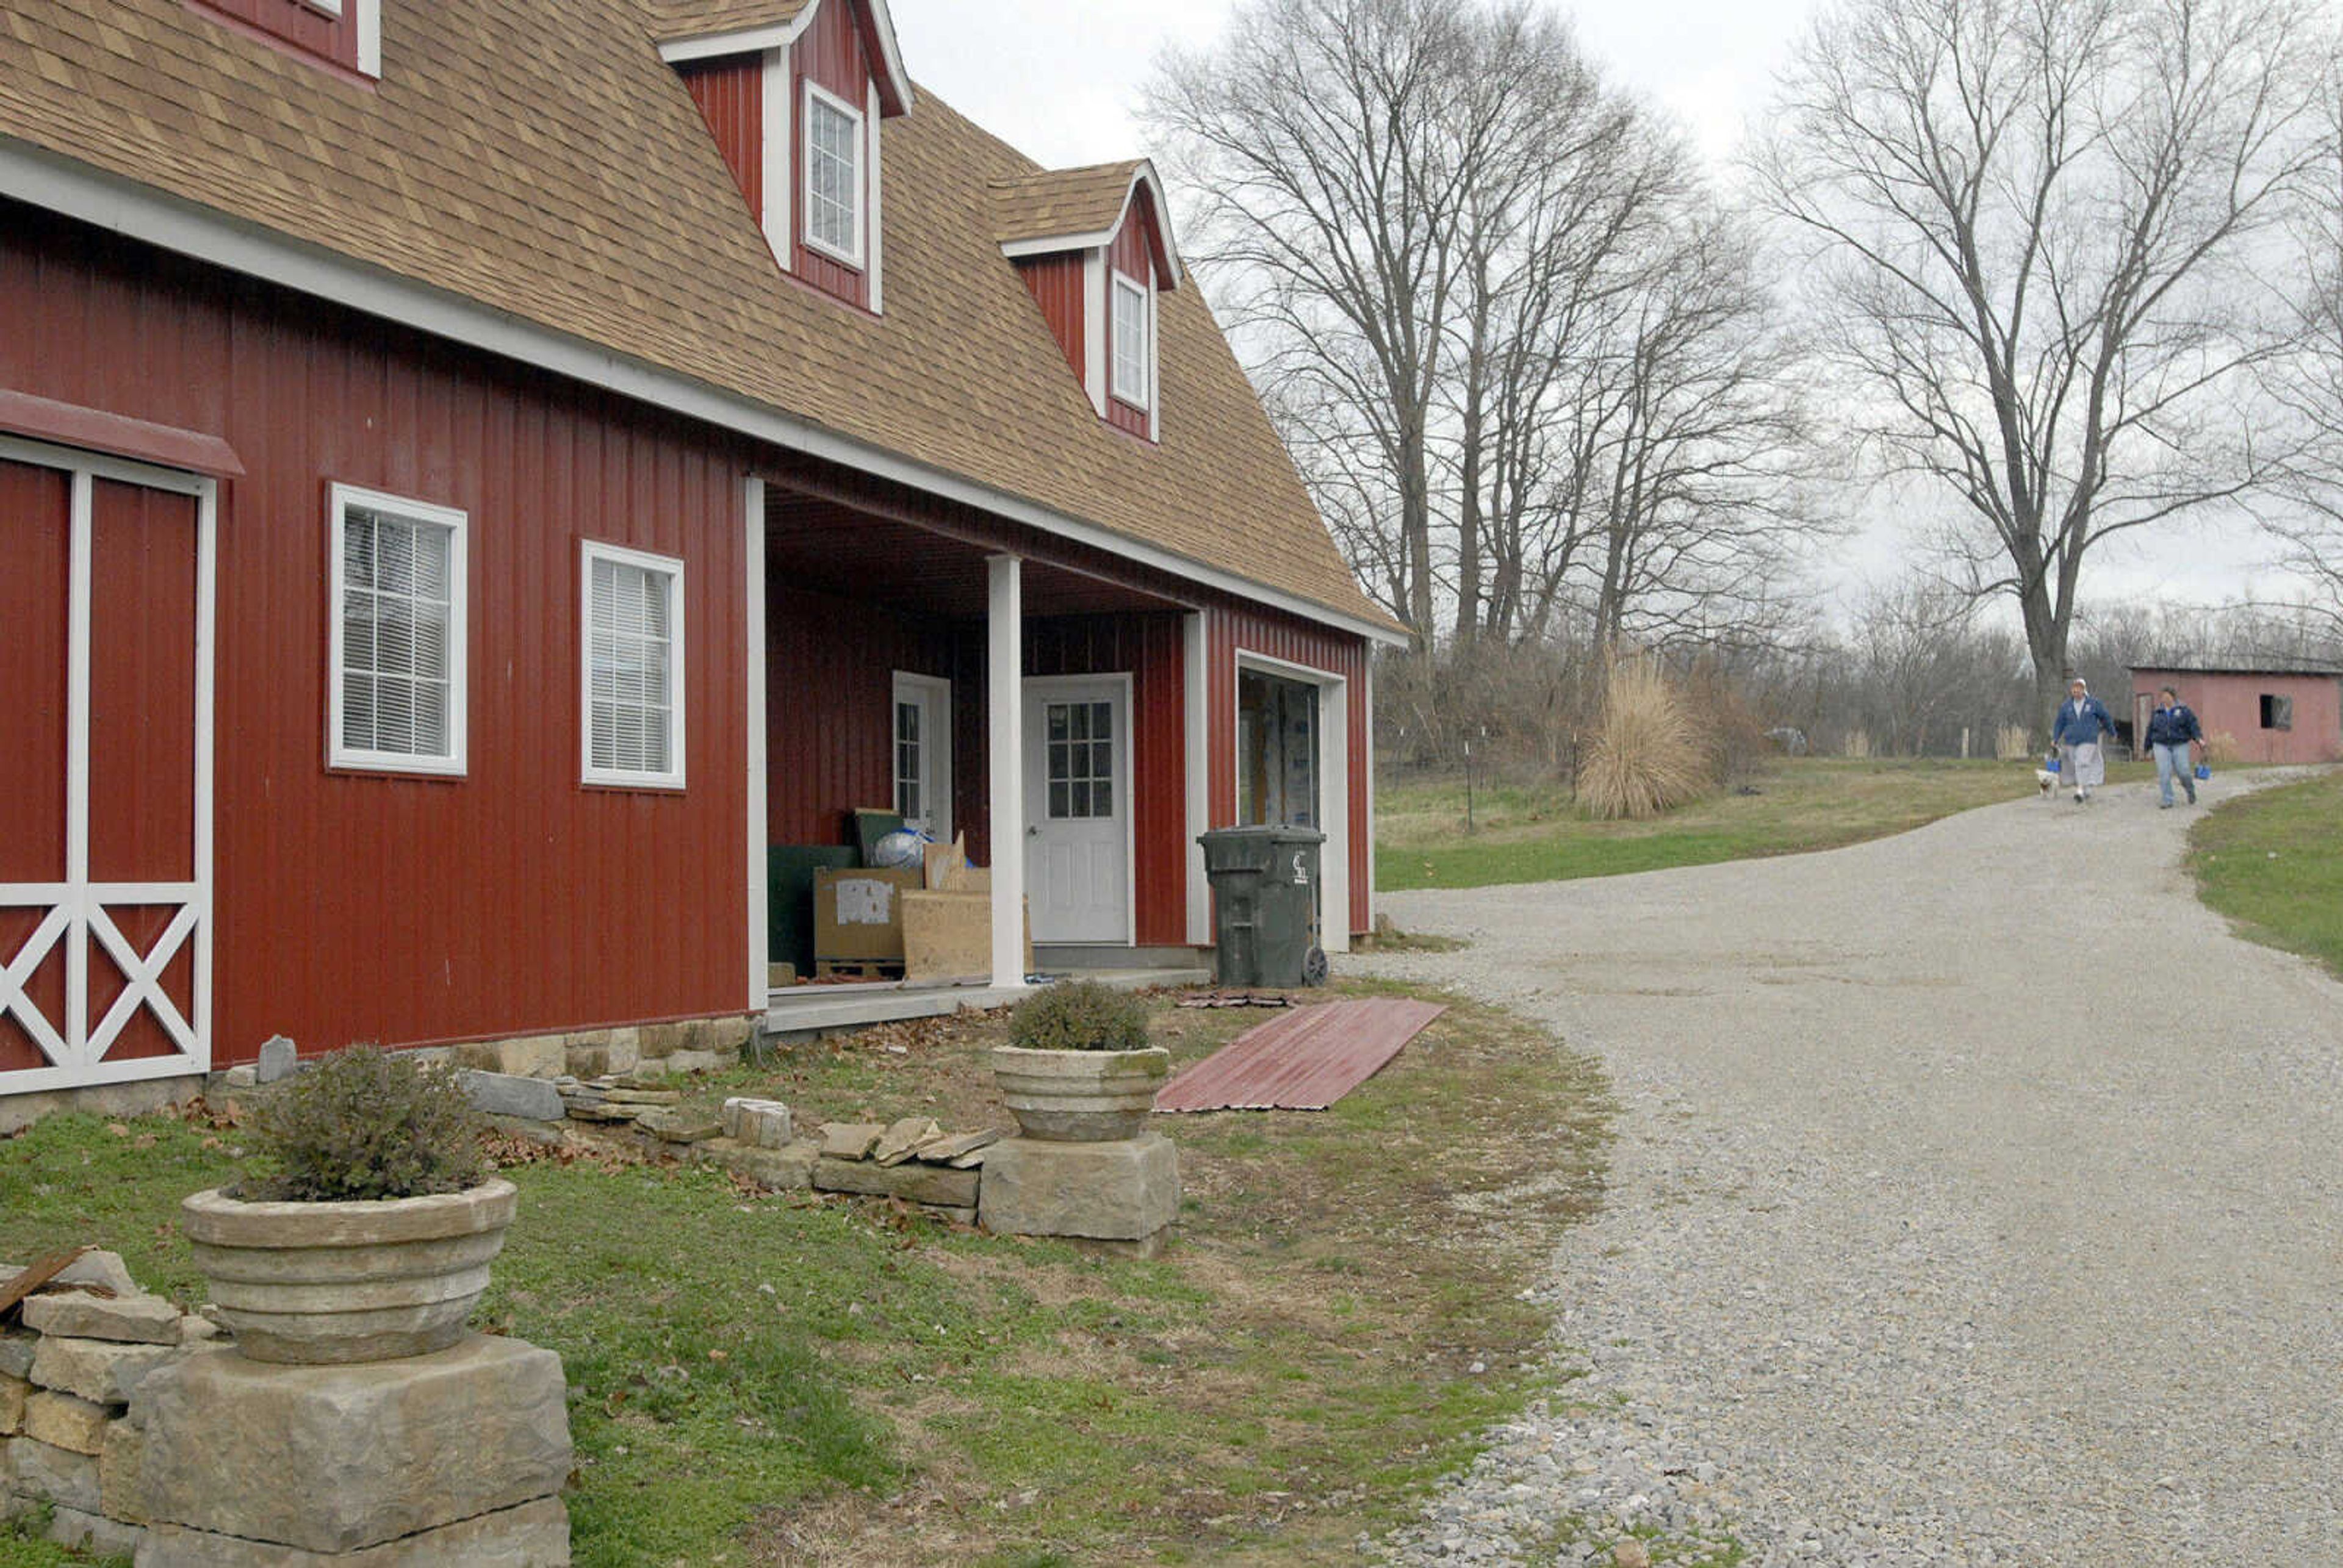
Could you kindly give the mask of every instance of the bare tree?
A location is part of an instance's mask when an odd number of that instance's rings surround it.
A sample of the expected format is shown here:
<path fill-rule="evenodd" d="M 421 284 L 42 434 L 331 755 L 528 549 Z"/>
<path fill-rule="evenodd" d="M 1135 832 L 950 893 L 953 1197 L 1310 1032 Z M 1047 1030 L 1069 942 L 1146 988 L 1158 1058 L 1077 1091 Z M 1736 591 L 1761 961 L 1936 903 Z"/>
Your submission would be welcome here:
<path fill-rule="evenodd" d="M 1329 457 L 1371 458 L 1395 517 L 1375 519 L 1397 536 L 1370 587 L 1423 638 L 1434 626 L 1431 423 L 1448 338 L 1469 173 L 1481 166 L 1498 130 L 1461 103 L 1483 78 L 1469 15 L 1443 0 L 1260 0 L 1236 13 L 1227 35 L 1210 51 L 1166 54 L 1146 98 L 1146 116 L 1189 180 L 1197 207 L 1188 225 L 1197 262 L 1226 284 L 1222 301 L 1241 338 L 1262 348 L 1253 371 L 1287 408 L 1306 414 Z"/>
<path fill-rule="evenodd" d="M 2317 174 L 2298 229 L 2297 271 L 2305 285 L 2298 297 L 2291 351 L 2272 362 L 2265 381 L 2301 437 L 2288 461 L 2286 481 L 2265 524 L 2285 548 L 2283 564 L 2312 590 L 2303 613 L 2323 624 L 2329 638 L 2343 638 L 2343 85 L 2330 81 L 2322 111 Z"/>
<path fill-rule="evenodd" d="M 1785 78 L 1775 133 L 1752 160 L 1764 205 L 1814 242 L 1811 305 L 1822 349 L 1845 379 L 1850 422 L 1891 470 L 1933 477 L 1964 501 L 1968 523 L 1946 538 L 1974 592 L 2014 597 L 2034 665 L 2037 724 L 2055 708 L 2086 559 L 2101 540 L 2240 497 L 2268 477 L 2268 460 L 2234 414 L 2256 363 L 2271 352 L 2259 267 L 2301 192 L 2312 160 L 2315 96 L 2328 46 L 2308 0 L 1855 0 L 1816 23 Z"/>
<path fill-rule="evenodd" d="M 1794 387 L 1791 355 L 1775 323 L 1773 301 L 1757 281 L 1755 248 L 1743 226 L 1697 196 L 1677 203 L 1655 235 L 1652 264 L 1584 350 L 1585 375 L 1577 402 L 1599 514 L 1589 565 L 1594 635 L 1599 644 L 1765 639 L 1777 628 L 1786 545 L 1826 528 L 1795 478 L 1805 449 L 1805 420 Z"/>

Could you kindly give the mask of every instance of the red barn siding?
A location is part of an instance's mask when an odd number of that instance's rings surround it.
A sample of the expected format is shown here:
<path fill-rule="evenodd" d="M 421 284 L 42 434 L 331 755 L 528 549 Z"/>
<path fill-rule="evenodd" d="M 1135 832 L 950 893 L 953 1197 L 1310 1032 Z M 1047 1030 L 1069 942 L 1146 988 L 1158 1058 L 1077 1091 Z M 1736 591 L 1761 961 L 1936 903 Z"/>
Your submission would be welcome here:
<path fill-rule="evenodd" d="M 406 1044 L 737 1010 L 743 1007 L 746 763 L 739 717 L 745 689 L 740 455 L 718 439 L 621 402 L 12 206 L 0 205 L 0 386 L 226 437 L 250 473 L 222 487 L 218 529 L 215 1057 L 246 1060 L 275 1031 L 317 1050 L 360 1039 Z M 469 776 L 455 780 L 327 769 L 327 486 L 336 479 L 464 508 L 469 515 Z M 682 558 L 686 579 L 688 789 L 679 794 L 579 787 L 578 539 L 598 539 Z"/>
<path fill-rule="evenodd" d="M 1235 749 L 1237 654 L 1257 654 L 1342 677 L 1345 679 L 1351 923 L 1353 932 L 1367 930 L 1371 924 L 1371 852 L 1368 830 L 1369 771 L 1365 749 L 1370 719 L 1367 699 L 1367 647 L 1363 638 L 1322 628 L 1280 612 L 1229 602 L 1207 613 L 1209 821 L 1215 826 L 1234 822 L 1238 807 Z"/>
<path fill-rule="evenodd" d="M 1018 263 L 1020 274 L 1040 307 L 1080 384 L 1087 385 L 1088 343 L 1086 336 L 1085 271 L 1083 252 L 1030 258 Z"/>
<path fill-rule="evenodd" d="M 124 882 L 186 881 L 194 879 L 195 809 L 192 749 L 196 714 L 196 515 L 193 499 L 102 479 L 92 485 L 92 553 L 89 869 L 93 880 Z"/>
<path fill-rule="evenodd" d="M 753 215 L 761 222 L 764 216 L 763 167 L 763 55 L 750 54 L 686 63 L 678 71 L 699 109 Z"/>
<path fill-rule="evenodd" d="M 899 671 L 952 678 L 955 641 L 950 628 L 905 620 L 870 605 L 794 590 L 776 582 L 768 592 L 769 829 L 773 845 L 838 844 L 849 841 L 849 812 L 857 808 L 891 808 L 892 802 L 892 673 Z M 968 768 L 954 752 L 955 822 L 966 819 L 959 798 Z M 956 716 L 972 701 L 955 679 L 953 696 Z"/>
<path fill-rule="evenodd" d="M 1151 202 L 1143 192 L 1134 198 L 1121 229 L 1108 247 L 1109 285 L 1106 319 L 1100 322 L 1100 330 L 1105 335 L 1109 360 L 1108 379 L 1110 393 L 1106 402 L 1106 417 L 1113 427 L 1142 439 L 1150 438 L 1150 412 L 1121 401 L 1111 394 L 1112 317 L 1112 275 L 1116 273 L 1150 286 L 1151 297 L 1155 276 L 1153 266 L 1155 233 Z M 1160 397 L 1160 385 L 1151 393 Z"/>
<path fill-rule="evenodd" d="M 794 75 L 791 113 L 796 129 L 793 145 L 798 153 L 794 173 L 798 199 L 792 203 L 797 237 L 794 273 L 814 286 L 852 305 L 868 308 L 869 290 L 866 270 L 849 266 L 805 245 L 805 82 L 813 82 L 864 114 L 866 171 L 870 154 L 870 127 L 868 121 L 871 69 L 864 38 L 850 0 L 832 0 L 820 5 L 813 21 L 790 49 Z M 867 262 L 872 236 L 866 233 L 865 254 Z"/>
<path fill-rule="evenodd" d="M 6 739 L 0 746 L 0 802 L 5 802 L 9 826 L 0 833 L 0 882 L 55 882 L 65 875 L 69 496 L 69 478 L 56 470 L 0 460 L 0 691 L 6 692 Z M 0 926 L 0 954 L 14 956 L 25 933 Z"/>
<path fill-rule="evenodd" d="M 297 0 L 193 0 L 198 9 L 211 11 L 231 18 L 293 47 L 354 71 L 357 66 L 357 3 L 345 4 L 342 17 L 330 17 Z"/>

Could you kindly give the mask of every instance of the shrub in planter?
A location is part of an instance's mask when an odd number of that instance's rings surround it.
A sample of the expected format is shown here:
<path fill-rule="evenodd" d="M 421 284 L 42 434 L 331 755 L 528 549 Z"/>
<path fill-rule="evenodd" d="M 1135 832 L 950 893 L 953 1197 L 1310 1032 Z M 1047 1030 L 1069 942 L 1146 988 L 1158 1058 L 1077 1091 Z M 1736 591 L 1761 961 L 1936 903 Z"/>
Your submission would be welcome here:
<path fill-rule="evenodd" d="M 251 1123 L 255 1142 L 274 1161 L 275 1173 L 244 1181 L 232 1191 L 241 1200 L 312 1202 L 400 1199 L 463 1191 L 486 1181 L 490 1173 L 480 1144 L 487 1123 L 469 1102 L 450 1068 L 361 1044 L 324 1057 L 259 1107 Z"/>
<path fill-rule="evenodd" d="M 1140 1050 L 1149 1048 L 1146 1008 L 1136 997 L 1092 980 L 1053 984 L 1016 1005 L 1010 1016 L 1011 1043 L 1028 1050 Z"/>
<path fill-rule="evenodd" d="M 255 1119 L 255 1141 L 273 1169 L 231 1191 L 199 1191 L 184 1201 L 182 1224 L 216 1304 L 245 1354 L 257 1360 L 307 1364 L 377 1361 L 440 1351 L 460 1338 L 517 1210 L 517 1189 L 492 1175 L 480 1148 L 481 1121 L 447 1070 L 367 1046 L 325 1058 L 281 1089 Z"/>
<path fill-rule="evenodd" d="M 1169 1066 L 1169 1051 L 1148 1045 L 1146 1009 L 1136 998 L 1091 980 L 1055 985 L 1020 1003 L 1010 1017 L 1012 1044 L 996 1048 L 991 1056 L 996 1082 L 1025 1137 L 1057 1141 L 1094 1141 L 1131 1138 L 1141 1133 Z"/>

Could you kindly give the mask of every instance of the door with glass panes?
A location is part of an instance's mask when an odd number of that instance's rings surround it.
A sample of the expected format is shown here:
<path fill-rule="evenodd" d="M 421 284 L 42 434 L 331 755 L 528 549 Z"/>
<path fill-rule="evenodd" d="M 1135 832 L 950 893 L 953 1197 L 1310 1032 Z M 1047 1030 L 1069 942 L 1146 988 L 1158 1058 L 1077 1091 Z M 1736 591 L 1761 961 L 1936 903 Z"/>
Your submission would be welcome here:
<path fill-rule="evenodd" d="M 893 806 L 909 826 L 923 830 L 940 842 L 952 838 L 951 789 L 950 684 L 942 678 L 897 672 L 893 678 L 892 722 Z"/>
<path fill-rule="evenodd" d="M 1038 942 L 1122 943 L 1131 940 L 1129 748 L 1129 684 L 1126 677 L 1029 678 L 1024 688 L 1027 883 L 1033 938 Z"/>

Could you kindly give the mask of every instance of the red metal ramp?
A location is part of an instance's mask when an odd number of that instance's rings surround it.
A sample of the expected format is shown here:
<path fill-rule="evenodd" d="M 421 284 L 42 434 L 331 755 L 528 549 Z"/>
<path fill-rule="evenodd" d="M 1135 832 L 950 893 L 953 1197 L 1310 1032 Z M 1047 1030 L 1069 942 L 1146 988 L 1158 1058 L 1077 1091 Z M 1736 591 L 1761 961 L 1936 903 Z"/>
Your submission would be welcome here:
<path fill-rule="evenodd" d="M 1443 1005 L 1406 999 L 1369 999 L 1302 1007 L 1247 1031 L 1212 1056 L 1177 1074 L 1156 1097 L 1157 1111 L 1188 1112 L 1228 1109 L 1324 1110 L 1377 1071 L 1447 1009 Z"/>

